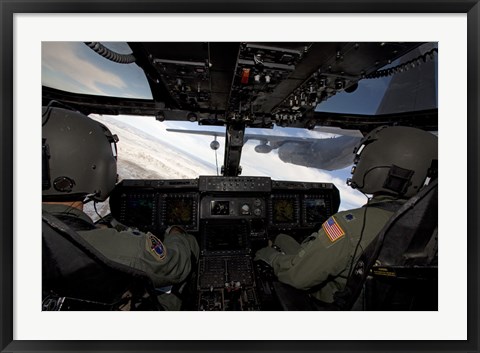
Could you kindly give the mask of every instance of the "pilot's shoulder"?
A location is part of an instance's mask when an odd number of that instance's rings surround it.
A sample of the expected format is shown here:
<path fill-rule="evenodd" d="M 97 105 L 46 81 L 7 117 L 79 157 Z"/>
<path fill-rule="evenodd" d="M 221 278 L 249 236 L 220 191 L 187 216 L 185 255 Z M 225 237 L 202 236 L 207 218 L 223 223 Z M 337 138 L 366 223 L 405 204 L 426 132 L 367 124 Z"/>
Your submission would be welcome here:
<path fill-rule="evenodd" d="M 348 228 L 349 227 L 356 224 L 357 223 L 363 219 L 365 211 L 365 208 L 361 207 L 360 208 L 343 211 L 341 211 L 332 216 L 331 218 L 334 218 L 336 222 Z"/>
<path fill-rule="evenodd" d="M 333 215 L 326 219 L 322 225 L 319 234 L 323 244 L 328 248 L 337 243 L 343 243 L 339 240 L 349 236 L 348 235 L 352 230 L 356 226 L 348 224 L 351 222 L 356 222 L 358 216 L 356 212 L 352 213 L 348 211 L 349 212 L 340 212 Z M 325 235 L 326 237 L 322 236 Z"/>

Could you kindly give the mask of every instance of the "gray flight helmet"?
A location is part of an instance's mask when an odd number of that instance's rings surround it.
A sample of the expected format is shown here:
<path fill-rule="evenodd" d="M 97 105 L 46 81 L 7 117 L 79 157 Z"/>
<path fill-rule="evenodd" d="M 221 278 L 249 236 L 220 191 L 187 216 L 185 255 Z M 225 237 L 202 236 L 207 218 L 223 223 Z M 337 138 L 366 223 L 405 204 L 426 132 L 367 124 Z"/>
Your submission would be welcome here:
<path fill-rule="evenodd" d="M 354 150 L 355 157 L 352 169 L 352 178 L 347 180 L 347 184 L 353 188 L 361 191 L 366 194 L 389 194 L 404 198 L 408 198 L 414 195 L 433 178 L 437 176 L 438 152 L 438 138 L 433 134 L 416 128 L 401 126 L 383 126 L 373 130 L 363 138 Z"/>
<path fill-rule="evenodd" d="M 117 181 L 117 157 L 116 144 L 118 137 L 112 134 L 107 127 L 79 112 L 51 106 L 42 108 L 42 195 L 43 201 L 78 201 L 87 198 L 97 201 L 104 201 L 113 189 Z"/>

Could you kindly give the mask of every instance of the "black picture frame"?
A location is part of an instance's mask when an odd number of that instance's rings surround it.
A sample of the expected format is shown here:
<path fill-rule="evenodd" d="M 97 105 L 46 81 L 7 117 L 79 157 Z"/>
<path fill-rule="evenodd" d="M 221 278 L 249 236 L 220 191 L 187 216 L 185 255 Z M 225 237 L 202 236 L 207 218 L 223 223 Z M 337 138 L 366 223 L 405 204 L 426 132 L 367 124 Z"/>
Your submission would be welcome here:
<path fill-rule="evenodd" d="M 180 0 L 107 1 L 72 1 L 42 0 L 38 1 L 0 0 L 2 37 L 1 42 L 1 69 L 0 73 L 1 91 L 0 105 L 2 114 L 0 121 L 1 143 L 1 181 L 0 185 L 1 205 L 1 247 L 0 348 L 2 352 L 133 352 L 222 351 L 341 352 L 420 352 L 424 351 L 447 352 L 479 352 L 479 313 L 478 298 L 479 272 L 478 212 L 479 188 L 478 170 L 479 146 L 479 55 L 480 7 L 479 0 L 367 0 L 302 0 L 298 1 L 238 0 L 226 1 L 212 0 L 206 1 Z M 467 135 L 468 189 L 467 215 L 468 219 L 468 339 L 464 341 L 247 341 L 79 341 L 23 341 L 13 340 L 13 232 L 13 166 L 14 160 L 13 145 L 13 18 L 16 13 L 113 13 L 233 13 L 237 12 L 258 13 L 430 13 L 467 13 L 468 29 L 467 39 L 468 47 L 468 131 Z M 465 209 L 465 205 L 454 205 L 452 215 Z M 453 191 L 455 187 L 446 185 Z"/>

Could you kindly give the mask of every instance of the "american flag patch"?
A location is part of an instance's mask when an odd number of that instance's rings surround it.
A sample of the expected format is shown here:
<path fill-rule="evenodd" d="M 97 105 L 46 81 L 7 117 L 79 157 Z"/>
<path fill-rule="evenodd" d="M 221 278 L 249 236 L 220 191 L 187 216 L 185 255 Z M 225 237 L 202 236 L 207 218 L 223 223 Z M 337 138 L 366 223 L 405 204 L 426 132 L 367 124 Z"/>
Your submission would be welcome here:
<path fill-rule="evenodd" d="M 323 223 L 322 227 L 331 242 L 334 242 L 341 238 L 341 237 L 345 235 L 345 233 L 341 227 L 338 224 L 333 216 Z"/>

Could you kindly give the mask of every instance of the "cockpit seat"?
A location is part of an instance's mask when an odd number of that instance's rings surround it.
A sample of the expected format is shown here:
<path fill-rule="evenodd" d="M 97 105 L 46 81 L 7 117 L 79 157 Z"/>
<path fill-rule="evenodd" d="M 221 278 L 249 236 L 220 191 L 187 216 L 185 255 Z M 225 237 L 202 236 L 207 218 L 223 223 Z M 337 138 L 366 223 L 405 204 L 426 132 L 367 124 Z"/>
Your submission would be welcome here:
<path fill-rule="evenodd" d="M 378 237 L 373 250 L 373 258 L 367 259 L 369 252 L 356 264 L 356 271 L 363 265 L 367 264 L 369 270 L 363 288 L 354 305 L 357 308 L 365 310 L 420 310 L 425 311 L 438 309 L 438 184 L 436 180 L 418 194 L 410 199 L 392 218 Z"/>

